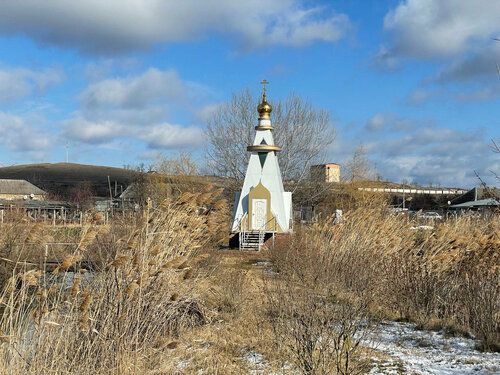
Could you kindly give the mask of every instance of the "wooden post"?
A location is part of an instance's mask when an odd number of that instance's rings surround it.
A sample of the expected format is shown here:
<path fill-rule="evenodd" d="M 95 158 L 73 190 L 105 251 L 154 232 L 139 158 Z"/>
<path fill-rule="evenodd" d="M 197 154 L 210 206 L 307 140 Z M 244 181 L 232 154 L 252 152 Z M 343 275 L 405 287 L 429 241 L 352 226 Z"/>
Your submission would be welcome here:
<path fill-rule="evenodd" d="M 53 209 L 53 226 L 57 225 L 56 224 L 56 211 L 57 210 Z"/>
<path fill-rule="evenodd" d="M 123 188 L 121 184 L 120 187 L 121 194 L 122 208 L 122 217 L 125 218 L 125 209 L 124 205 Z"/>
<path fill-rule="evenodd" d="M 108 178 L 108 182 L 110 197 L 111 213 L 113 217 L 113 199 L 111 187 L 110 178 L 111 177 L 107 176 Z"/>

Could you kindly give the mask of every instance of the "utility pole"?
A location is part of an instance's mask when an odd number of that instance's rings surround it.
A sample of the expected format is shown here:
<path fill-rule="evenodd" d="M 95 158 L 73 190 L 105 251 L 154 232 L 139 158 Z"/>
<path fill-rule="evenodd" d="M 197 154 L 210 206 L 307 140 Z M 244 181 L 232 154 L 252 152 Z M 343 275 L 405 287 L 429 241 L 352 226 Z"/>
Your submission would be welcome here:
<path fill-rule="evenodd" d="M 66 142 L 66 163 L 70 162 L 69 161 L 69 142 Z"/>

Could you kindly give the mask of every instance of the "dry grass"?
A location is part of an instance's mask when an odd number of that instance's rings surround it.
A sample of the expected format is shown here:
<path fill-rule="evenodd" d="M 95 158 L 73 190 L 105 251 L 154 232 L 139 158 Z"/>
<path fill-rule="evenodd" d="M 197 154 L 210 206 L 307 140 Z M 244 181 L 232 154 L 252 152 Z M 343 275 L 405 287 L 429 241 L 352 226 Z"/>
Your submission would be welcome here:
<path fill-rule="evenodd" d="M 416 231 L 405 221 L 387 214 L 384 209 L 369 207 L 345 212 L 343 225 L 333 227 L 329 221 L 299 228 L 294 235 L 276 242 L 277 247 L 269 252 L 210 251 L 211 247 L 226 238 L 227 220 L 227 202 L 216 199 L 219 192 L 210 190 L 198 193 L 185 193 L 176 200 L 166 200 L 132 220 L 117 218 L 107 226 L 94 224 L 78 228 L 59 228 L 14 221 L 1 228 L 0 237 L 5 277 L 0 326 L 0 372 L 7 374 L 172 374 L 246 374 L 252 366 L 245 358 L 250 353 L 262 353 L 266 373 L 285 374 L 291 372 L 353 374 L 366 372 L 368 354 L 359 341 L 371 329 L 368 324 L 375 317 L 412 320 L 427 328 L 470 331 L 482 340 L 484 350 L 496 350 L 499 340 L 499 222 L 497 217 L 488 220 L 466 217 L 441 223 L 432 231 Z M 75 243 L 75 247 L 49 251 L 46 259 L 40 251 L 48 239 Z M 276 275 L 252 264 L 257 259 L 272 261 Z M 45 261 L 59 259 L 57 267 L 50 268 Z"/>
<path fill-rule="evenodd" d="M 314 273 L 319 277 L 318 270 L 314 270 L 313 259 L 317 259 L 319 264 L 328 264 L 327 273 L 331 283 L 336 285 L 342 298 L 351 301 L 363 300 L 370 296 L 370 309 L 380 316 L 415 321 L 426 327 L 440 322 L 441 326 L 456 330 L 469 330 L 482 341 L 482 350 L 500 350 L 500 222 L 498 215 L 486 220 L 466 216 L 436 224 L 435 230 L 411 230 L 411 223 L 388 214 L 384 208 L 364 208 L 345 213 L 343 225 L 333 226 L 327 222 L 306 228 L 297 234 L 292 247 L 299 247 L 295 260 L 286 262 L 286 257 L 276 249 L 274 256 L 276 265 L 282 270 L 300 261 L 312 265 L 293 272 Z M 293 256 L 290 251 L 286 251 L 288 257 Z"/>
<path fill-rule="evenodd" d="M 7 374 L 58 374 L 62 371 L 81 374 L 132 374 L 154 370 L 146 357 L 151 345 L 166 337 L 178 338 L 185 329 L 206 324 L 211 321 L 214 313 L 201 297 L 208 286 L 194 278 L 194 269 L 201 259 L 196 253 L 208 245 L 211 238 L 211 226 L 216 225 L 212 215 L 223 216 L 218 210 L 206 208 L 215 201 L 217 194 L 211 193 L 199 206 L 193 196 L 184 196 L 177 202 L 164 202 L 156 209 L 147 210 L 136 225 L 128 225 L 127 230 L 115 231 L 86 228 L 82 230 L 74 253 L 66 255 L 52 273 L 44 272 L 45 262 L 40 269 L 19 260 L 31 254 L 22 254 L 28 248 L 22 244 L 29 238 L 42 238 L 46 228 L 24 227 L 23 236 L 17 236 L 16 258 L 2 295 L 3 314 L 0 321 L 0 328 L 4 343 L 0 345 L 0 372 Z M 79 273 L 81 259 L 89 258 L 88 252 L 94 247 L 93 257 L 100 252 L 96 250 L 105 238 L 114 238 L 112 247 L 114 251 L 100 257 L 101 266 L 88 273 Z M 125 234 L 117 239 L 112 237 L 120 234 Z"/>

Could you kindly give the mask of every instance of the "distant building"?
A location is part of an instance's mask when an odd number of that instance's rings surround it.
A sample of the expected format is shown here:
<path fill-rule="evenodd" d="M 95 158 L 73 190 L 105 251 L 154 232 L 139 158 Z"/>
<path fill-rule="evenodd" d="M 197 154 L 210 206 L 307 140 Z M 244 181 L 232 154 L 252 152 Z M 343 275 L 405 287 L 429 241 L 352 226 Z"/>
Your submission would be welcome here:
<path fill-rule="evenodd" d="M 137 198 L 137 191 L 138 187 L 136 183 L 132 183 L 117 197 L 120 199 L 128 201 L 135 201 Z"/>
<path fill-rule="evenodd" d="M 310 176 L 311 180 L 317 181 L 332 182 L 340 182 L 340 164 L 331 163 L 327 164 L 314 165 L 310 167 Z"/>
<path fill-rule="evenodd" d="M 0 179 L 0 199 L 7 200 L 44 200 L 47 193 L 36 186 L 25 180 L 11 179 Z"/>
<path fill-rule="evenodd" d="M 474 210 L 487 208 L 500 207 L 500 188 L 487 188 L 475 187 L 464 194 L 456 198 L 450 202 L 451 204 L 449 208 L 459 210 L 465 210 L 470 209 Z"/>

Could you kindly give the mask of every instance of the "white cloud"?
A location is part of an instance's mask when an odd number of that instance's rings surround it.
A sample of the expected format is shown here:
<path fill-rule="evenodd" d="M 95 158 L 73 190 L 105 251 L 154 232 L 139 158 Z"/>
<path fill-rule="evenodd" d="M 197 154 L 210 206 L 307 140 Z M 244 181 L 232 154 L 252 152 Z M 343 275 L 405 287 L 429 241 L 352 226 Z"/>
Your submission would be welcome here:
<path fill-rule="evenodd" d="M 387 132 L 398 132 L 408 130 L 417 125 L 415 121 L 413 121 L 403 118 L 391 113 L 377 113 L 368 120 L 364 128 L 369 132 L 375 133 L 384 131 Z"/>
<path fill-rule="evenodd" d="M 204 123 L 207 122 L 210 117 L 221 107 L 221 103 L 211 103 L 213 104 L 208 104 L 197 109 L 194 114 L 194 117 L 196 121 Z"/>
<path fill-rule="evenodd" d="M 163 153 L 157 150 L 146 150 L 138 155 L 138 158 L 145 160 L 156 160 L 160 159 L 161 156 L 162 158 Z"/>
<path fill-rule="evenodd" d="M 304 0 L 249 0 L 245 1 L 223 0 L 189 0 L 175 1 L 153 0 L 133 0 L 125 2 L 118 0 L 90 0 L 75 2 L 69 2 L 65 0 L 27 0 L 20 2 L 3 2 L 0 17 L 0 32 L 11 34 L 24 34 L 40 42 L 54 44 L 65 47 L 75 47 L 87 53 L 111 54 L 146 48 L 158 43 L 182 42 L 200 39 L 212 34 L 233 34 L 244 48 L 257 48 L 275 45 L 302 46 L 318 41 L 333 42 L 341 38 L 350 26 L 348 17 L 324 7 L 314 7 Z"/>
<path fill-rule="evenodd" d="M 158 123 L 164 121 L 169 112 L 173 114 L 187 110 L 194 111 L 194 119 L 199 120 L 202 112 L 207 113 L 208 109 L 205 104 L 211 95 L 211 91 L 205 86 L 195 82 L 183 81 L 175 70 L 162 70 L 151 68 L 138 75 L 109 79 L 105 79 L 91 83 L 80 96 L 81 109 L 79 115 L 93 121 L 110 120 L 123 123 L 128 123 L 140 125 Z"/>
<path fill-rule="evenodd" d="M 466 163 L 459 161 L 455 161 L 450 158 L 444 158 L 438 159 L 432 156 L 427 155 L 413 156 L 409 157 L 403 156 L 399 156 L 392 159 L 388 159 L 385 163 L 381 165 L 381 174 L 388 173 L 398 177 L 399 182 L 406 180 L 426 186 L 431 185 L 435 186 L 456 187 L 466 188 L 479 185 L 480 181 L 476 177 L 472 168 Z"/>
<path fill-rule="evenodd" d="M 201 128 L 193 126 L 189 127 L 184 127 L 180 125 L 172 125 L 167 123 L 163 123 L 151 127 L 151 128 L 141 132 L 139 138 L 147 142 L 150 148 L 181 148 L 198 146 L 202 144 L 204 140 L 204 134 Z"/>
<path fill-rule="evenodd" d="M 383 45 L 379 47 L 379 48 L 376 54 L 372 58 L 371 66 L 379 70 L 385 72 L 391 73 L 400 71 L 401 67 L 399 59 L 389 47 Z"/>
<path fill-rule="evenodd" d="M 95 108 L 82 108 L 82 110 L 75 113 L 75 115 L 83 117 L 91 121 L 95 121 L 99 122 L 103 120 L 110 120 L 121 123 L 130 124 L 135 124 L 141 126 L 160 122 L 164 120 L 168 112 L 168 103 L 163 103 L 163 105 L 160 104 L 156 105 L 150 105 L 143 108 L 131 108 L 121 107 L 117 108 L 106 106 Z"/>
<path fill-rule="evenodd" d="M 144 142 L 151 149 L 160 149 L 194 147 L 199 146 L 203 140 L 203 133 L 200 127 L 174 124 L 169 120 L 169 106 L 176 110 L 170 111 L 174 116 L 183 111 L 188 112 L 210 91 L 205 87 L 196 83 L 183 81 L 174 70 L 166 70 L 150 69 L 141 74 L 122 78 L 106 79 L 92 83 L 80 94 L 81 109 L 73 113 L 72 117 L 62 122 L 63 130 L 63 136 L 74 141 L 103 147 L 110 144 L 116 145 L 118 140 L 131 139 Z M 208 109 L 203 106 L 201 112 L 205 113 Z"/>
<path fill-rule="evenodd" d="M 471 54 L 457 59 L 440 70 L 435 76 L 428 80 L 434 82 L 441 84 L 445 84 L 457 82 L 462 83 L 474 82 L 482 79 L 485 83 L 492 82 L 498 85 L 497 73 L 498 75 L 496 64 L 500 62 L 500 42 L 492 42 L 492 44 L 485 46 L 481 49 Z"/>
<path fill-rule="evenodd" d="M 130 124 L 126 124 L 113 121 L 91 121 L 79 117 L 70 119 L 64 121 L 62 134 L 65 138 L 84 143 L 102 146 L 118 139 L 133 138 L 146 142 L 149 148 L 154 149 L 173 149 L 178 148 L 193 147 L 201 145 L 203 141 L 203 132 L 201 128 L 193 126 L 189 127 L 164 123 L 142 126 Z"/>
<path fill-rule="evenodd" d="M 474 173 L 475 170 L 485 179 L 491 183 L 496 182 L 491 179 L 490 169 L 494 169 L 499 160 L 499 155 L 492 153 L 484 130 L 471 130 L 465 131 L 439 127 L 418 127 L 401 136 L 368 143 L 369 148 L 377 159 L 377 166 L 383 175 L 394 181 L 400 181 L 404 178 L 423 184 L 431 182 L 449 186 L 462 186 L 466 187 L 480 184 Z"/>
<path fill-rule="evenodd" d="M 497 100 L 500 98 L 500 85 L 496 79 L 490 84 L 486 84 L 481 86 L 473 85 L 456 88 L 436 88 L 422 89 L 420 88 L 413 90 L 406 95 L 405 102 L 407 105 L 418 106 L 424 105 L 433 100 L 444 102 L 451 100 L 461 103 L 466 103 L 481 102 Z"/>
<path fill-rule="evenodd" d="M 388 43 L 383 44 L 373 62 L 376 67 L 383 67 L 389 70 L 401 69 L 401 62 L 407 59 L 431 61 L 439 64 L 438 71 L 424 79 L 419 87 L 410 92 L 405 99 L 408 105 L 422 105 L 432 100 L 451 100 L 461 102 L 475 102 L 493 100 L 499 97 L 496 63 L 500 61 L 500 43 L 491 39 L 500 37 L 500 1 L 485 0 L 402 0 L 396 7 L 387 13 L 384 19 L 384 28 L 389 34 Z"/>
<path fill-rule="evenodd" d="M 74 118 L 63 121 L 63 136 L 70 139 L 92 144 L 104 143 L 114 138 L 118 138 L 129 135 L 128 132 L 124 132 L 126 127 L 124 125 L 111 121 L 104 120 L 99 122 L 95 122 L 79 117 Z"/>
<path fill-rule="evenodd" d="M 377 172 L 390 181 L 400 182 L 404 179 L 424 185 L 430 183 L 453 187 L 469 187 L 478 185 L 480 182 L 475 175 L 475 171 L 490 185 L 499 184 L 490 171 L 500 172 L 500 154 L 494 153 L 489 146 L 491 136 L 482 128 L 459 130 L 437 125 L 431 120 L 408 119 L 395 114 L 387 113 L 378 113 L 370 118 L 364 126 L 351 127 L 351 132 L 345 132 L 337 138 L 335 148 L 330 149 L 332 160 L 343 165 L 349 160 L 356 147 L 362 142 Z"/>
<path fill-rule="evenodd" d="M 36 92 L 41 93 L 51 86 L 58 84 L 63 80 L 64 75 L 61 70 L 53 68 L 48 68 L 37 71 L 24 68 L 0 68 L 0 102 L 9 102 L 29 95 Z"/>
<path fill-rule="evenodd" d="M 493 85 L 477 89 L 459 91 L 454 93 L 453 97 L 460 102 L 481 102 L 486 101 L 497 100 L 500 96 L 500 87 L 497 83 L 497 85 Z"/>
<path fill-rule="evenodd" d="M 13 151 L 24 152 L 42 152 L 46 151 L 50 148 L 52 140 L 49 134 L 38 128 L 27 123 L 23 118 L 4 112 L 0 111 L 0 143 L 6 148 Z"/>
<path fill-rule="evenodd" d="M 143 108 L 153 101 L 164 99 L 169 100 L 182 100 L 186 94 L 186 85 L 179 77 L 176 71 L 172 70 L 163 71 L 153 68 L 151 68 L 140 75 L 135 77 L 108 79 L 91 84 L 81 95 L 81 99 L 83 106 L 87 109 L 91 109 L 108 106 L 130 108 Z"/>
<path fill-rule="evenodd" d="M 436 92 L 436 91 L 426 89 L 418 88 L 413 90 L 407 94 L 405 99 L 405 103 L 414 106 L 420 106 L 425 104 L 435 97 L 437 93 Z"/>
<path fill-rule="evenodd" d="M 378 113 L 379 114 L 376 114 L 371 118 L 367 121 L 366 128 L 369 132 L 370 131 L 374 132 L 382 130 L 386 125 L 387 121 L 386 117 L 382 114 Z"/>
<path fill-rule="evenodd" d="M 435 58 L 455 56 L 482 44 L 489 43 L 491 37 L 496 36 L 500 33 L 500 2 L 488 0 L 405 0 L 387 14 L 384 19 L 384 29 L 391 32 L 391 45 L 390 49 L 391 55 L 416 58 Z"/>

